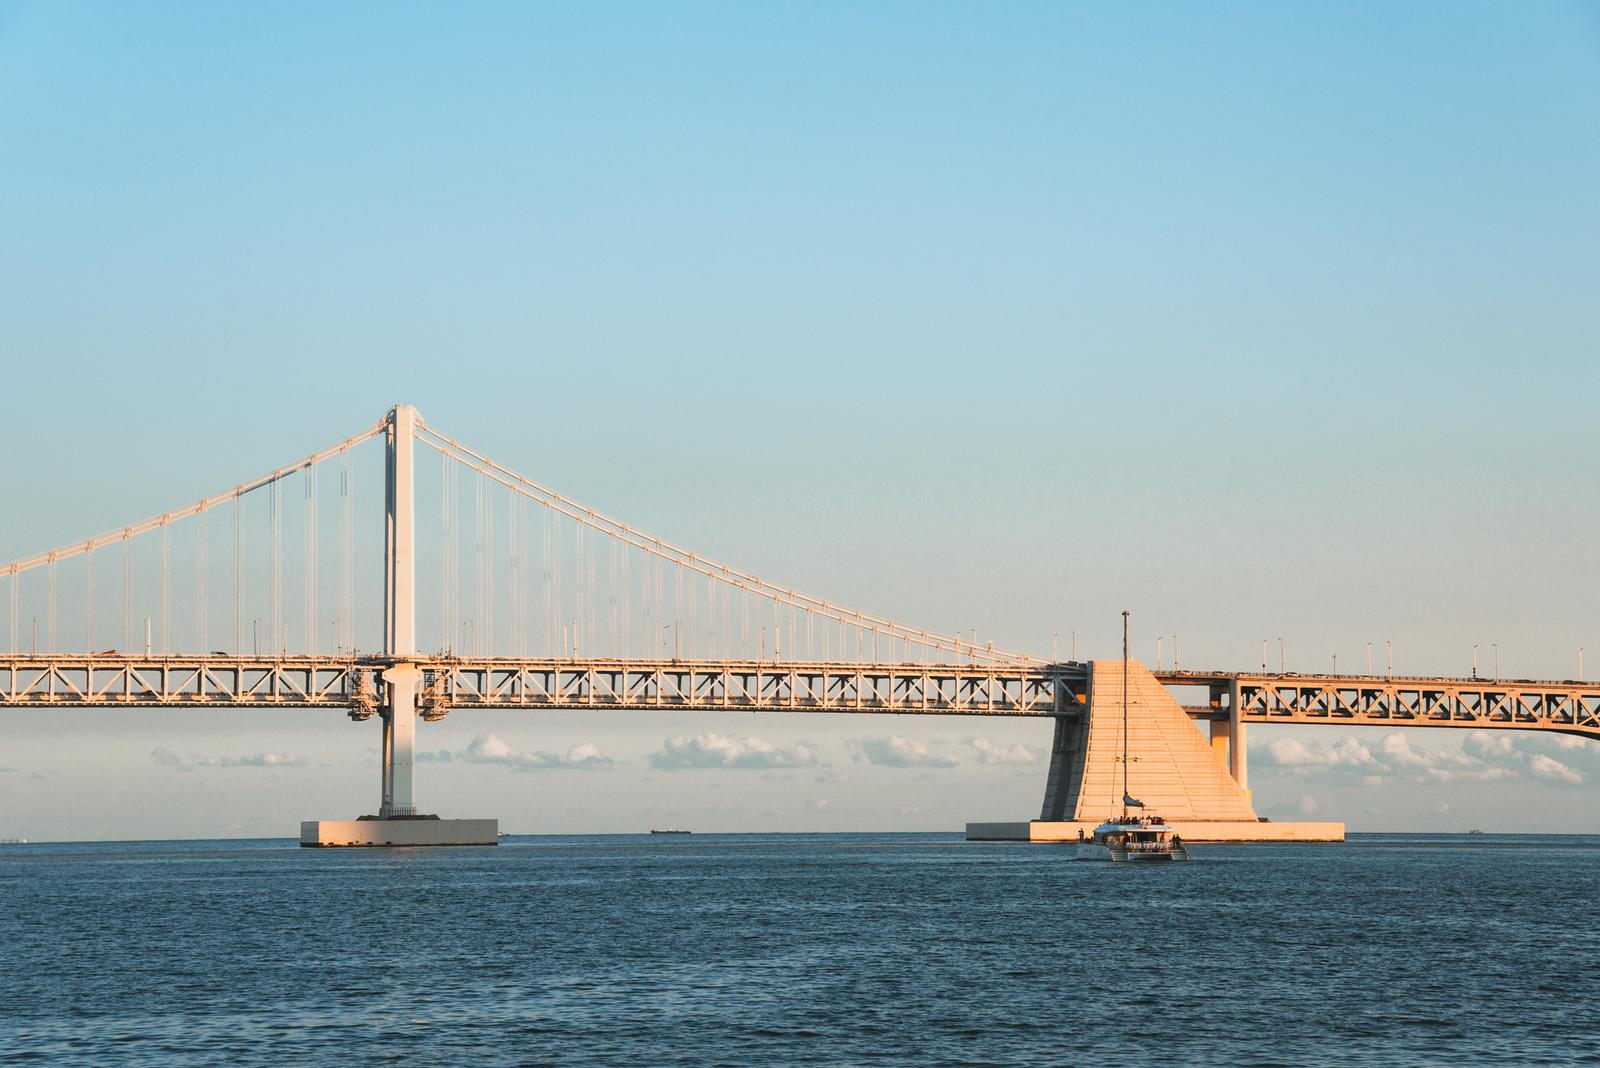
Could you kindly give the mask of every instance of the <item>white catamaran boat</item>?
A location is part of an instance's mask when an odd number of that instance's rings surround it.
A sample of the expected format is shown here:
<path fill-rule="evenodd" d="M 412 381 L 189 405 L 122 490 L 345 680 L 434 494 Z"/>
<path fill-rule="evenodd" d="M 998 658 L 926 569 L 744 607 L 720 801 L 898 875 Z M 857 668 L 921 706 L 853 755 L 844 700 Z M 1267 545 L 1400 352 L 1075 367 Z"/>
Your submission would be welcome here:
<path fill-rule="evenodd" d="M 1094 859 L 1116 861 L 1172 861 L 1193 859 L 1179 836 L 1159 817 L 1146 815 L 1132 816 L 1125 813 L 1120 818 L 1109 820 L 1095 828 L 1092 839 L 1087 839 L 1079 844 L 1079 859 Z"/>
<path fill-rule="evenodd" d="M 1083 838 L 1078 844 L 1078 859 L 1125 861 L 1172 861 L 1193 859 L 1181 839 L 1161 817 L 1145 812 L 1143 803 L 1133 798 L 1129 792 L 1128 699 L 1127 689 L 1128 639 L 1128 612 L 1124 611 L 1122 722 L 1123 807 L 1120 817 L 1111 818 L 1095 828 L 1092 838 Z"/>

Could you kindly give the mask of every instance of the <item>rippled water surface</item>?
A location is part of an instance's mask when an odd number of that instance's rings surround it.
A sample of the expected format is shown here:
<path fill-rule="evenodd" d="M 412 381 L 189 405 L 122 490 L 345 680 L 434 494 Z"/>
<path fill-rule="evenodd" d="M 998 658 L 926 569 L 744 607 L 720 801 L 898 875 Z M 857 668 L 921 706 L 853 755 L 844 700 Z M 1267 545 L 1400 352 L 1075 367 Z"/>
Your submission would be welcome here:
<path fill-rule="evenodd" d="M 1197 863 L 1154 867 L 1073 862 L 1060 847 L 965 843 L 955 835 L 511 838 L 495 849 L 304 851 L 285 841 L 0 846 L 0 1060 L 105 1064 L 417 1062 L 591 1065 L 1600 1063 L 1600 838 L 1368 837 L 1339 846 L 1201 847 Z"/>

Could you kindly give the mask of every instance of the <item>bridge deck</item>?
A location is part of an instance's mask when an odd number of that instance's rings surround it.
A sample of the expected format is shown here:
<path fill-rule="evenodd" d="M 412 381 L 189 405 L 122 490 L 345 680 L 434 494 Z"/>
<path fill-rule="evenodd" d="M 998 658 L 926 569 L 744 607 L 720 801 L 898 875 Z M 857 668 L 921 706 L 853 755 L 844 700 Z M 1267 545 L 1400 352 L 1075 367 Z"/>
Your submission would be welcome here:
<path fill-rule="evenodd" d="M 949 715 L 1052 716 L 1075 713 L 1086 699 L 1086 665 L 962 665 L 583 658 L 573 659 L 422 656 L 406 660 L 423 671 L 422 715 L 435 719 L 456 708 L 547 709 L 579 708 L 808 711 Z M 1235 693 L 1244 722 L 1539 729 L 1600 737 L 1600 684 L 1570 680 L 1519 680 L 1166 671 L 1154 674 L 1168 687 L 1205 687 L 1210 703 L 1185 707 L 1194 718 L 1228 718 Z M 54 655 L 0 655 L 0 706 L 207 707 L 313 707 L 351 709 L 359 719 L 375 712 L 381 672 L 398 661 L 383 657 Z"/>
<path fill-rule="evenodd" d="M 1552 730 L 1600 738 L 1600 683 L 1575 680 L 1519 680 L 1448 677 L 1361 676 L 1169 671 L 1154 673 L 1167 687 L 1206 687 L 1211 698 L 1207 706 L 1185 706 L 1194 718 L 1228 719 L 1235 686 L 1242 721 L 1259 723 L 1277 723 L 1416 726 Z"/>
<path fill-rule="evenodd" d="M 421 714 L 434 719 L 456 708 L 652 708 L 1032 716 L 1057 715 L 1057 690 L 1068 700 L 1081 691 L 1086 674 L 1080 666 L 1036 667 L 898 664 L 592 659 L 459 658 L 438 656 L 406 659 L 423 671 Z M 355 707 L 360 718 L 373 713 L 381 671 L 399 661 L 378 657 L 146 657 L 49 655 L 0 657 L 0 706 L 63 705 L 193 707 Z"/>

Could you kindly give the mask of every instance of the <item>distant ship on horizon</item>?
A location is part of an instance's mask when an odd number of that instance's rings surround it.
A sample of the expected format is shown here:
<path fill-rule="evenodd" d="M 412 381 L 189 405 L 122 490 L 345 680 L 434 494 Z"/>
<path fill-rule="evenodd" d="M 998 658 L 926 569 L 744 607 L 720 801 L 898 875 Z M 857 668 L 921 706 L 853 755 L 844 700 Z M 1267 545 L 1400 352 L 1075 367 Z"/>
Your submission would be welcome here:
<path fill-rule="evenodd" d="M 670 828 L 658 829 L 652 828 L 649 833 L 652 835 L 685 835 L 693 833 L 687 830 Z"/>

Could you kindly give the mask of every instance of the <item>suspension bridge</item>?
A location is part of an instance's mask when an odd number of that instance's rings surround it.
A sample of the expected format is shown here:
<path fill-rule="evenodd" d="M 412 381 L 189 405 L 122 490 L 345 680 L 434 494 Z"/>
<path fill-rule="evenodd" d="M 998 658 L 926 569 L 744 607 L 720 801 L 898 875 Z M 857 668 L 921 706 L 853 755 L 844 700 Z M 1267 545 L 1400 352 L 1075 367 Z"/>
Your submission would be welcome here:
<path fill-rule="evenodd" d="M 398 405 L 364 432 L 210 497 L 85 540 L 0 565 L 8 600 L 8 641 L 0 659 L 0 707 L 330 708 L 382 725 L 382 799 L 373 817 L 302 824 L 304 845 L 493 842 L 494 820 L 442 820 L 418 813 L 412 785 L 416 725 L 459 708 L 761 710 L 784 712 L 1050 717 L 1056 724 L 1043 812 L 1028 824 L 969 824 L 969 836 L 1037 839 L 1063 836 L 1108 814 L 1119 755 L 1108 748 L 1110 717 L 1121 712 L 1120 662 L 1057 662 L 998 647 L 972 633 L 929 631 L 803 593 L 659 539 L 529 479 L 429 426 L 412 406 Z M 1600 737 L 1600 686 L 1580 682 L 1148 670 L 1135 663 L 1128 698 L 1137 715 L 1129 747 L 1152 807 L 1189 824 L 1192 838 L 1332 837 L 1339 825 L 1263 824 L 1249 803 L 1245 734 L 1247 723 L 1430 726 L 1549 731 Z M 438 532 L 419 545 L 419 519 Z"/>

